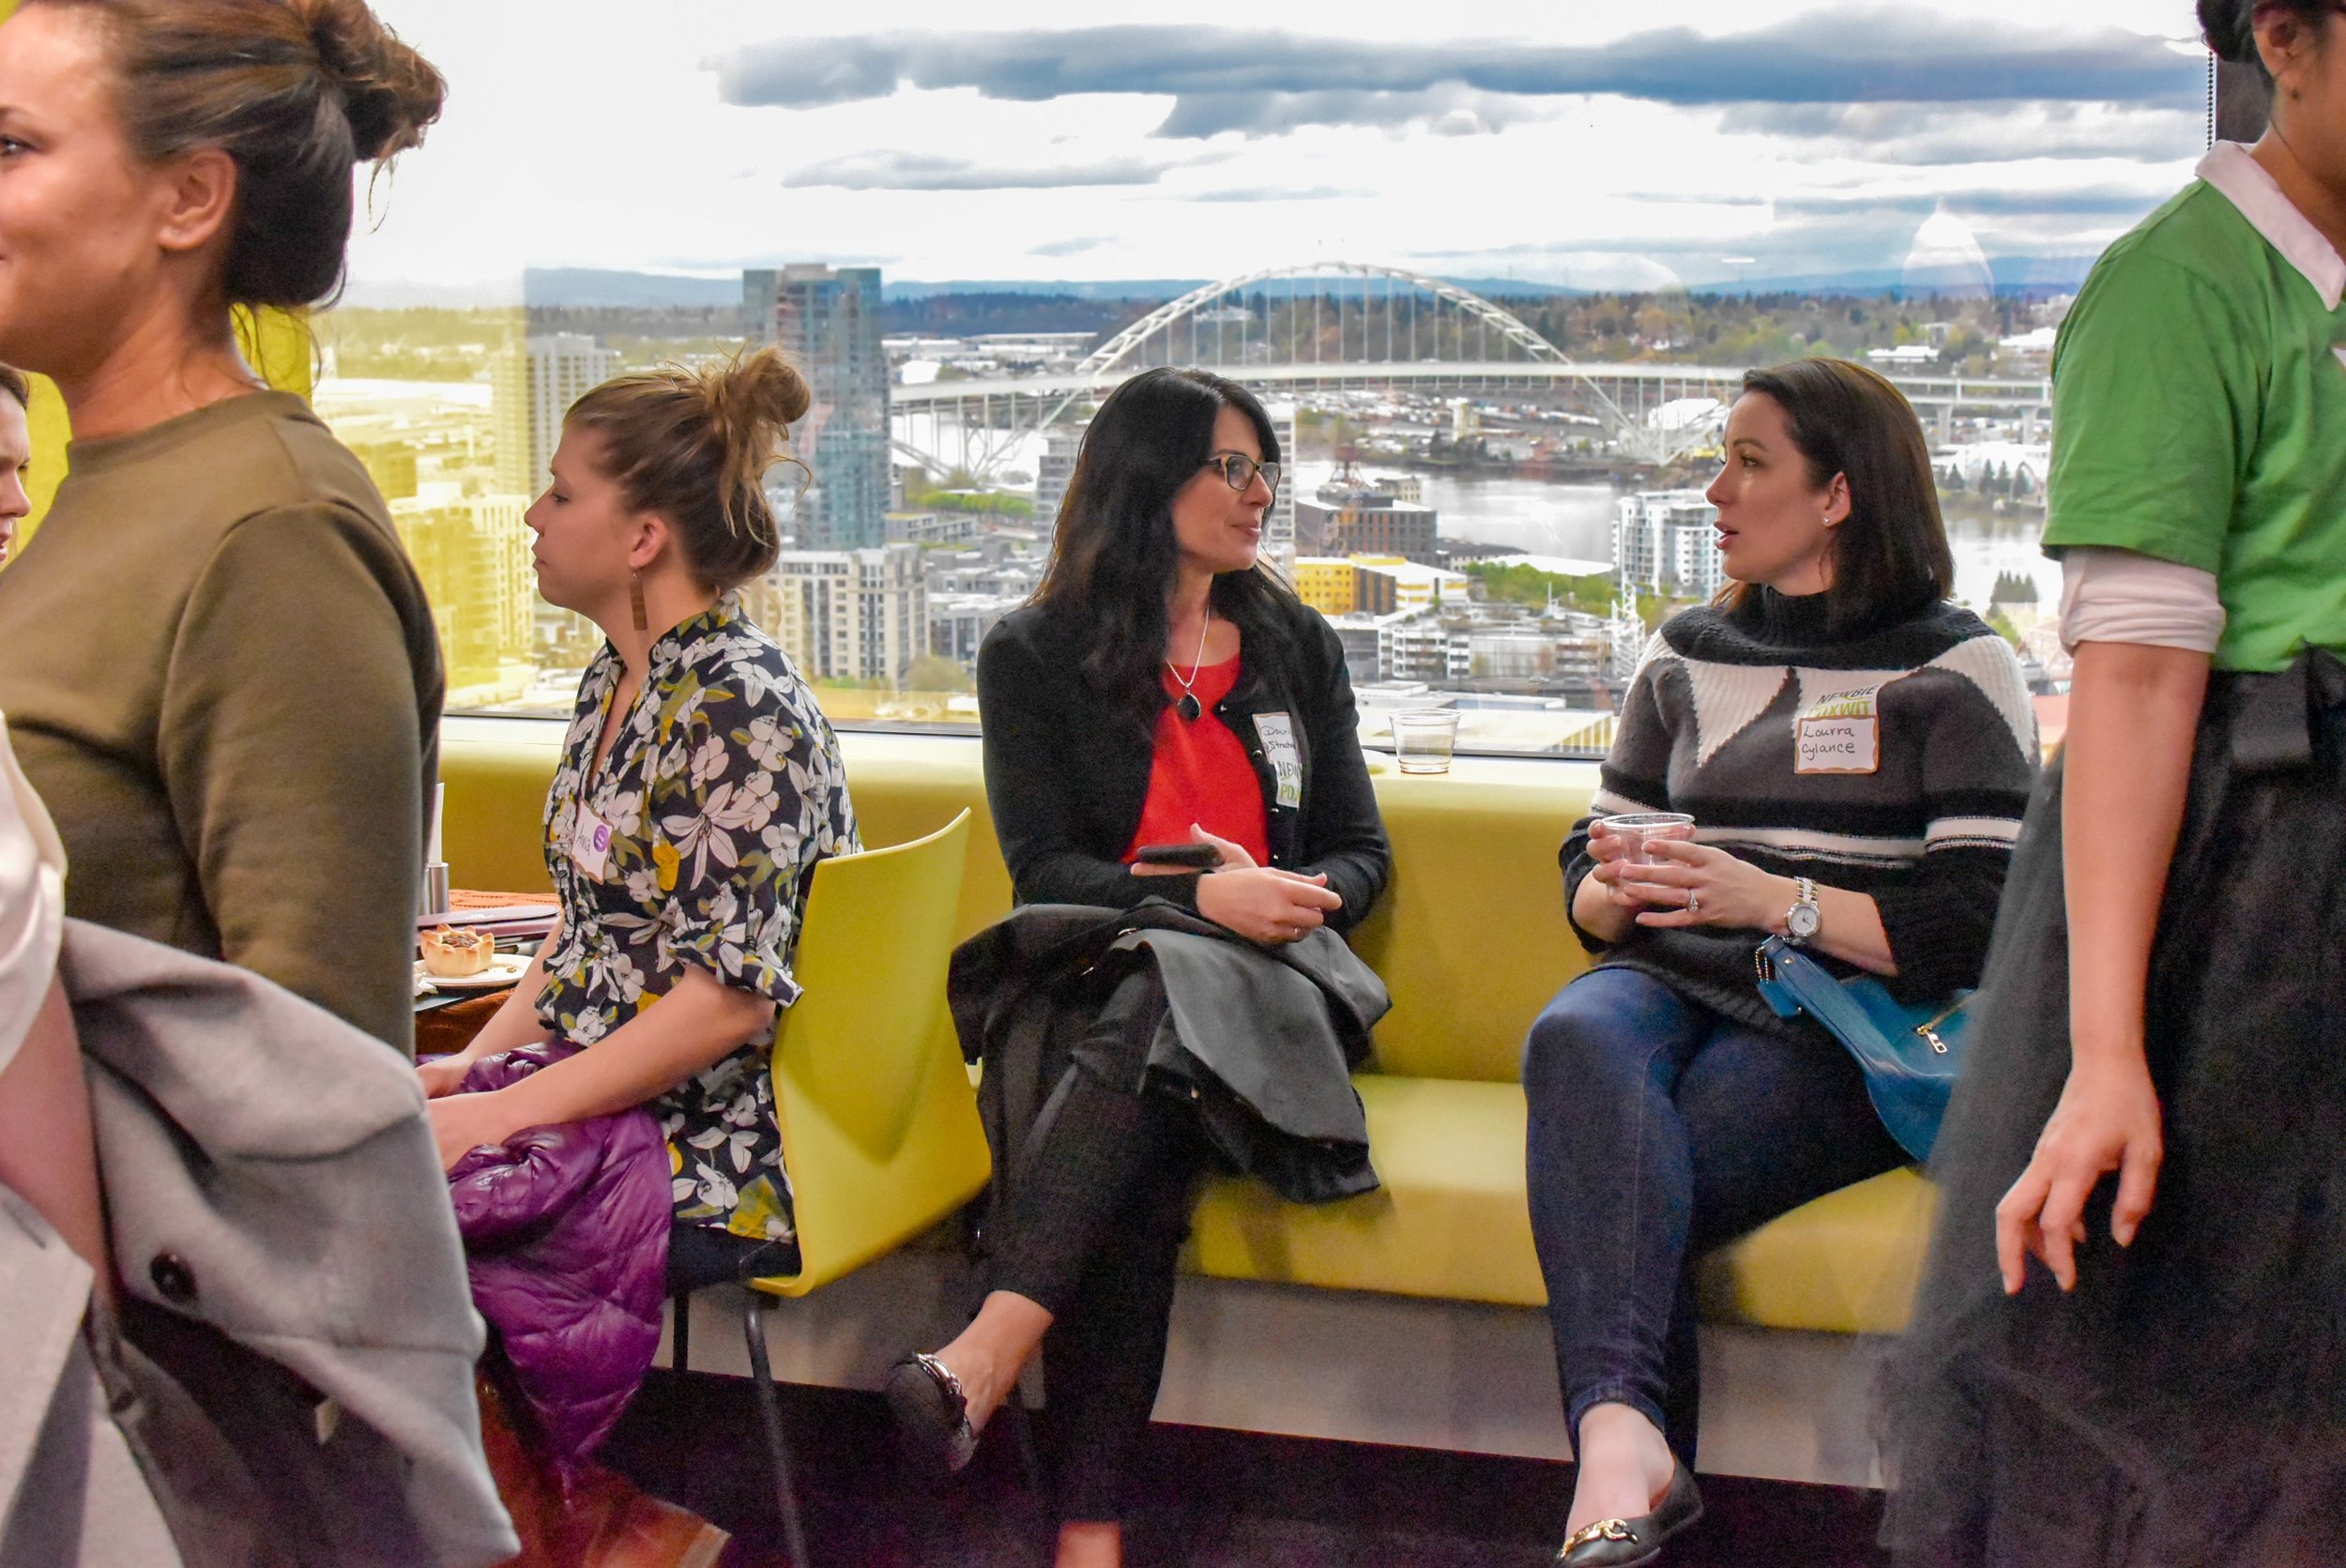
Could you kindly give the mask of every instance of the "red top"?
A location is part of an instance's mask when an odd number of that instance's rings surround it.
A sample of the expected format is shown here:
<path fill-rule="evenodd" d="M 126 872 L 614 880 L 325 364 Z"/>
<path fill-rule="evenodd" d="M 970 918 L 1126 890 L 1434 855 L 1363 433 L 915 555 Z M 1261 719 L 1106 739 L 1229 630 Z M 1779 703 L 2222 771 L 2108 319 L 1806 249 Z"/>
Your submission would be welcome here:
<path fill-rule="evenodd" d="M 1140 846 L 1190 842 L 1192 823 L 1242 846 L 1258 865 L 1268 865 L 1267 815 L 1260 782 L 1243 743 L 1213 710 L 1234 687 L 1242 669 L 1239 656 L 1197 669 L 1192 689 L 1203 710 L 1196 720 L 1184 721 L 1174 706 L 1164 709 L 1157 722 L 1150 783 L 1137 829 L 1123 860 L 1130 864 Z M 1169 669 L 1160 666 L 1160 680 L 1177 705 L 1184 690 Z"/>

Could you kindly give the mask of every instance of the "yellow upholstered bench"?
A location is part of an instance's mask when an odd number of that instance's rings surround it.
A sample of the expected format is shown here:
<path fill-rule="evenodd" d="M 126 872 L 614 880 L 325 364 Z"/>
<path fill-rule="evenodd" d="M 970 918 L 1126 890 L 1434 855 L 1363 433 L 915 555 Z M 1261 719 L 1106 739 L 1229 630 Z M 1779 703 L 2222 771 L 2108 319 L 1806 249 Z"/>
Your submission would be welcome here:
<path fill-rule="evenodd" d="M 1394 885 L 1355 942 L 1391 987 L 1394 1010 L 1378 1030 L 1376 1060 L 1358 1079 L 1382 1192 L 1321 1209 L 1285 1205 L 1252 1183 L 1211 1182 L 1196 1215 L 1188 1266 L 1213 1277 L 1535 1308 L 1545 1301 L 1526 1210 L 1523 1161 L 1525 1106 L 1517 1077 L 1521 1039 L 1538 1010 L 1586 961 L 1564 919 L 1554 854 L 1594 784 L 1593 767 L 1550 761 L 1464 758 L 1448 777 L 1378 776 L 1378 791 L 1396 856 Z M 1829 1195 L 1769 1225 L 1705 1261 L 1700 1302 L 1707 1321 L 1845 1333 L 1895 1332 L 1905 1321 L 1927 1225 L 1927 1187 L 1912 1171 L 1899 1171 Z M 442 769 L 448 786 L 446 845 L 459 884 L 515 889 L 545 885 L 538 821 L 561 735 L 552 723 L 451 719 L 444 728 Z M 1007 910 L 1010 891 L 985 808 L 977 741 L 967 738 L 849 732 L 841 738 L 854 799 L 869 843 L 897 843 L 931 831 L 965 806 L 974 811 L 958 923 L 967 936 Z"/>

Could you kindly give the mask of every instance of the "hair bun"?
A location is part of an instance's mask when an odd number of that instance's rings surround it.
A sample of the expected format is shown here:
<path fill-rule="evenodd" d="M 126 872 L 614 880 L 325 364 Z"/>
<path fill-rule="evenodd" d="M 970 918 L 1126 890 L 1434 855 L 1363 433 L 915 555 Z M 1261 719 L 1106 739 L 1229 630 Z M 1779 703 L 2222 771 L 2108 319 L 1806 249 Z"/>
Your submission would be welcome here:
<path fill-rule="evenodd" d="M 754 456 L 759 473 L 770 463 L 786 435 L 787 427 L 804 416 L 812 404 L 812 392 L 803 375 L 778 349 L 768 345 L 703 371 L 700 385 L 712 415 L 724 429 L 728 445 L 740 453 Z"/>
<path fill-rule="evenodd" d="M 439 117 L 446 96 L 446 83 L 436 69 L 381 23 L 364 0 L 301 0 L 301 9 L 323 71 L 339 86 L 352 132 L 355 154 L 359 160 L 378 160 L 420 145 L 426 128 Z"/>
<path fill-rule="evenodd" d="M 708 413 L 719 428 L 724 448 L 723 482 L 728 524 L 738 524 L 736 496 L 756 494 L 766 471 L 781 458 L 790 425 L 804 416 L 812 405 L 812 391 L 802 373 L 775 347 L 768 346 L 702 368 L 694 376 Z"/>
<path fill-rule="evenodd" d="M 2252 65 L 2261 63 L 2255 37 L 2254 17 L 2257 0 L 2197 0 L 2197 10 L 2205 40 L 2214 53 L 2229 63 Z"/>

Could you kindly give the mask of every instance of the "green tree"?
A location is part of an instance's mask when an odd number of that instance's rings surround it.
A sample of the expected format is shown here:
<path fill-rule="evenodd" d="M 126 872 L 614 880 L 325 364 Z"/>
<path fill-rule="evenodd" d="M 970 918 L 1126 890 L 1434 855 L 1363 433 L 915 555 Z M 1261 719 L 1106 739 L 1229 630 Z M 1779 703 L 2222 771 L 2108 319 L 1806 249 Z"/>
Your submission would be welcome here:
<path fill-rule="evenodd" d="M 967 693 L 974 691 L 974 682 L 968 671 L 957 662 L 933 653 L 914 659 L 907 668 L 904 684 L 907 691 L 930 693 Z"/>

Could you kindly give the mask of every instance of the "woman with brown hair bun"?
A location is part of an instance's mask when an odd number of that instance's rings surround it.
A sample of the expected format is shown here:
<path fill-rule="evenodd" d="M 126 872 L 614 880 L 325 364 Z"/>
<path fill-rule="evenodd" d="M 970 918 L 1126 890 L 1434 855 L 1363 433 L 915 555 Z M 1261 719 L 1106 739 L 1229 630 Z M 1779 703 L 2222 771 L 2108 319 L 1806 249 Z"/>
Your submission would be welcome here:
<path fill-rule="evenodd" d="M 471 1244 L 475 1302 L 503 1335 L 499 1385 L 527 1401 L 553 1461 L 572 1472 L 590 1454 L 647 1367 L 659 1338 L 663 1275 L 678 1289 L 798 1271 L 798 1250 L 769 1070 L 776 1012 L 800 994 L 790 969 L 802 906 L 818 860 L 860 848 L 835 737 L 785 652 L 743 615 L 734 588 L 772 568 L 780 543 L 760 480 L 810 397 L 800 375 L 769 347 L 731 364 L 627 374 L 590 390 L 569 410 L 548 488 L 527 512 L 541 594 L 600 626 L 609 640 L 586 669 L 546 806 L 544 851 L 562 913 L 517 989 L 464 1052 L 419 1066 L 461 1227 Z"/>
<path fill-rule="evenodd" d="M 73 864 L 69 913 L 259 972 L 404 1052 L 412 1042 L 413 917 L 444 679 L 436 637 L 421 587 L 366 472 L 296 395 L 270 390 L 238 353 L 234 311 L 318 304 L 339 287 L 353 213 L 353 166 L 416 146 L 442 106 L 442 79 L 357 0 L 26 0 L 0 32 L 0 358 L 54 379 L 72 422 L 68 475 L 40 530 L 0 580 L 0 693 L 25 771 L 50 803 Z"/>

